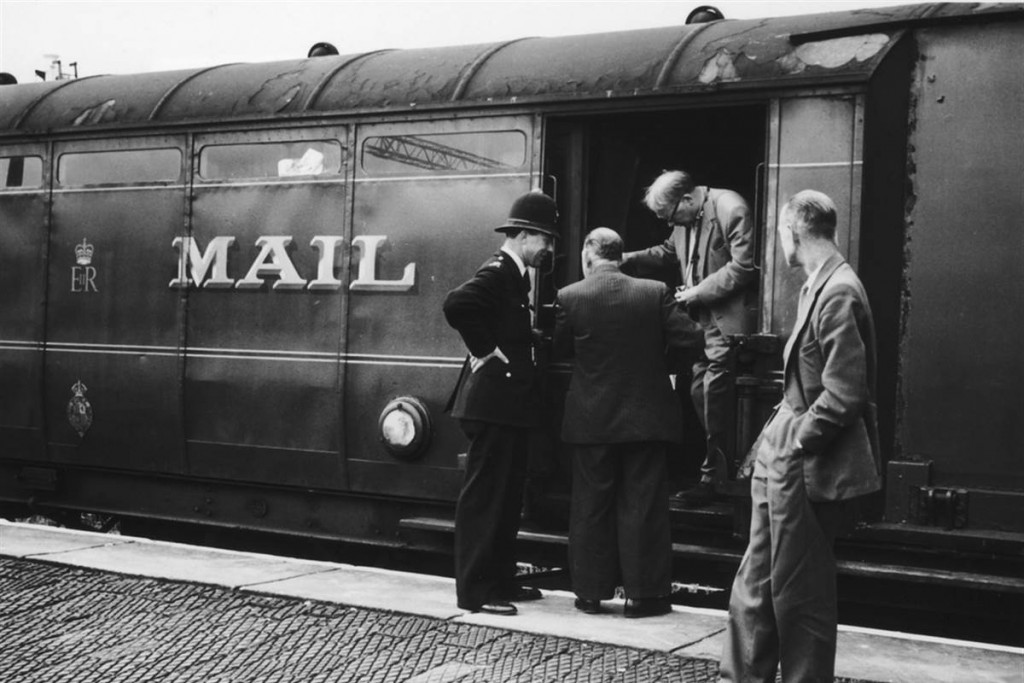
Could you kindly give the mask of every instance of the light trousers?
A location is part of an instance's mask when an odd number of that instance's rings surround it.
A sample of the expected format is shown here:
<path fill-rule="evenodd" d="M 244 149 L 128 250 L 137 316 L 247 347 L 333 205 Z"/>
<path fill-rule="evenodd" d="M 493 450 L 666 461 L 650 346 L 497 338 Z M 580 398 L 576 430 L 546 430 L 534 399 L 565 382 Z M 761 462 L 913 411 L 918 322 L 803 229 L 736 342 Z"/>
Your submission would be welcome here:
<path fill-rule="evenodd" d="M 732 587 L 727 632 L 720 668 L 720 680 L 739 683 L 773 683 L 776 679 L 776 669 L 780 667 L 783 683 L 833 683 L 837 628 L 836 565 L 832 546 L 842 517 L 842 502 L 813 503 L 808 500 L 803 479 L 803 459 L 810 456 L 761 450 L 756 460 L 751 484 L 752 510 L 750 540 Z"/>

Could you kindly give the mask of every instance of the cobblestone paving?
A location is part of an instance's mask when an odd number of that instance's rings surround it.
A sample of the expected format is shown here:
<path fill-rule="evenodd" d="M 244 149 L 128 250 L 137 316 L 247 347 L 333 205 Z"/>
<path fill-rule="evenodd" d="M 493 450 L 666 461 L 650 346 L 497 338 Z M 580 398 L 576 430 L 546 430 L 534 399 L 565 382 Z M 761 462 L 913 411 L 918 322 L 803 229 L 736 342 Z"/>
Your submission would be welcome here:
<path fill-rule="evenodd" d="M 0 681 L 7 683 L 110 683 L 159 681 L 163 683 L 336 683 L 661 682 L 715 681 L 717 663 L 643 650 L 610 646 L 313 601 L 265 596 L 215 587 L 136 577 L 22 560 L 0 559 Z"/>

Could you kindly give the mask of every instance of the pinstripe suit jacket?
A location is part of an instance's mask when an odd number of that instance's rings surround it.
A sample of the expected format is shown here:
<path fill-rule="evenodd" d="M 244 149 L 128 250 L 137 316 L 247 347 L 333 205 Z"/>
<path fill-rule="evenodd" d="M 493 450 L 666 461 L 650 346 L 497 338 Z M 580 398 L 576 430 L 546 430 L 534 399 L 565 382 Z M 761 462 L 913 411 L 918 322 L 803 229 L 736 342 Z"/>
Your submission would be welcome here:
<path fill-rule="evenodd" d="M 555 353 L 562 356 L 574 353 L 573 373 L 566 401 L 561 436 L 566 443 L 589 444 L 652 441 L 681 442 L 680 402 L 671 385 L 666 358 L 668 347 L 700 346 L 703 342 L 703 333 L 676 305 L 668 287 L 661 282 L 633 278 L 624 274 L 613 264 L 601 264 L 585 279 L 559 290 L 556 303 Z"/>

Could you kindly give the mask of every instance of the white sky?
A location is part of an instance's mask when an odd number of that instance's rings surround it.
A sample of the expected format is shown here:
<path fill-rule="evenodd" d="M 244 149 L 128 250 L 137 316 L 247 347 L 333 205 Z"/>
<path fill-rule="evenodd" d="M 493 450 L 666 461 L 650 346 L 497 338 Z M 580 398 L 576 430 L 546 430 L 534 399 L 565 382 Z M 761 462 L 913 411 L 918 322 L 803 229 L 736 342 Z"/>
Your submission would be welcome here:
<path fill-rule="evenodd" d="M 174 0 L 91 1 L 85 0 L 0 0 L 0 70 L 12 73 L 21 83 L 37 81 L 34 70 L 49 70 L 52 61 L 43 55 L 59 55 L 66 71 L 70 62 L 77 62 L 79 75 L 143 72 L 198 67 L 235 62 L 257 62 L 304 58 L 313 42 L 331 41 L 343 55 L 380 49 L 485 43 L 520 37 L 578 34 L 682 24 L 690 11 L 701 4 L 713 4 L 729 18 L 748 18 L 917 3 L 913 0 L 827 0 L 811 1 L 745 0 L 471 0 L 453 1 L 417 0 L 290 0 L 222 0 L 216 1 Z"/>

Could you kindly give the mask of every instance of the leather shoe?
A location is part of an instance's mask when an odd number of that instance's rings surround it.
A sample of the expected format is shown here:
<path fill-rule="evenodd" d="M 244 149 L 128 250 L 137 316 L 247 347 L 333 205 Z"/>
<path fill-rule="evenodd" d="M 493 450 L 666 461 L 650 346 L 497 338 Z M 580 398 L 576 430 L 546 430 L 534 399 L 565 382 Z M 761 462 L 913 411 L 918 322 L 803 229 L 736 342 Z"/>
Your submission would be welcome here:
<path fill-rule="evenodd" d="M 506 592 L 501 594 L 502 599 L 511 602 L 522 602 L 542 599 L 543 595 L 541 591 L 535 587 L 519 585 Z"/>
<path fill-rule="evenodd" d="M 587 614 L 598 614 L 602 612 L 601 604 L 599 600 L 580 598 L 576 598 L 574 604 L 576 609 Z"/>
<path fill-rule="evenodd" d="M 638 598 L 626 599 L 624 607 L 624 616 L 627 618 L 640 618 L 661 615 L 671 613 L 672 609 L 672 605 L 668 598 L 662 597 L 655 598 Z"/>
<path fill-rule="evenodd" d="M 459 607 L 474 612 L 480 612 L 503 616 L 511 616 L 516 615 L 518 611 L 516 607 L 507 601 L 499 600 L 492 600 L 473 607 Z"/>
<path fill-rule="evenodd" d="M 671 496 L 670 502 L 684 509 L 692 509 L 704 507 L 715 501 L 718 497 L 714 490 L 714 486 L 713 482 L 707 481 L 701 481 L 697 485 L 690 489 L 681 491 Z"/>

